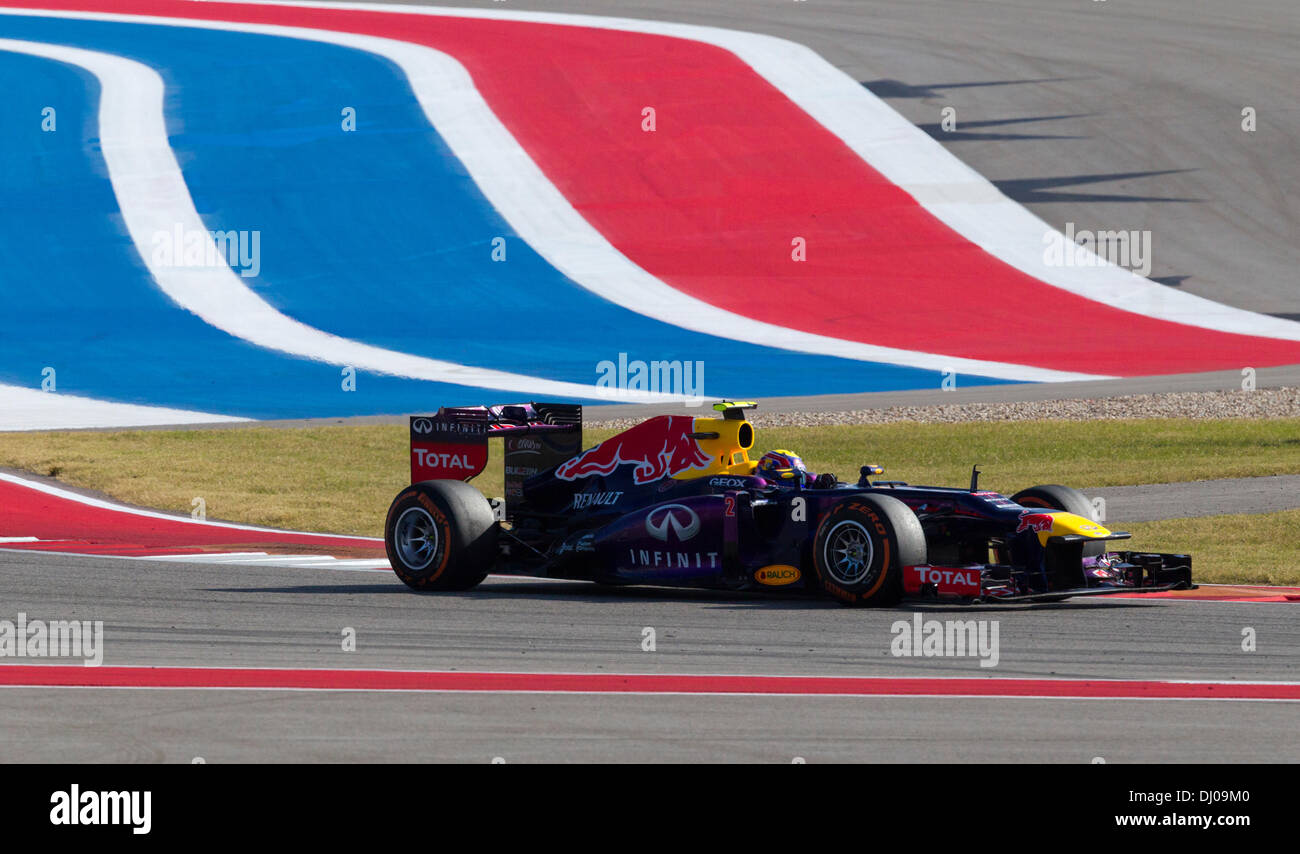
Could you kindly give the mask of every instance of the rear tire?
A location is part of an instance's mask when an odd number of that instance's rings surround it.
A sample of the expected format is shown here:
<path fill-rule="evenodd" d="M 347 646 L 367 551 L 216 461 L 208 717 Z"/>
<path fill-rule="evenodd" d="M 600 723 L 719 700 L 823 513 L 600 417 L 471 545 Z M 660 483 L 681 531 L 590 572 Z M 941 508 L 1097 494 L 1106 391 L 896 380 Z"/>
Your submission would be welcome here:
<path fill-rule="evenodd" d="M 471 589 L 484 579 L 496 561 L 498 529 L 491 505 L 475 487 L 460 481 L 436 480 L 417 483 L 401 491 L 390 506 L 385 525 L 385 545 L 390 562 L 398 578 L 413 589 L 427 591 L 454 591 Z"/>
<path fill-rule="evenodd" d="M 1033 486 L 1012 495 L 1011 500 L 1023 506 L 1065 511 L 1093 520 L 1093 507 L 1088 498 L 1079 490 L 1066 486 L 1056 484 Z M 1086 542 L 1083 546 L 1083 557 L 1096 557 L 1105 552 L 1106 542 Z"/>
<path fill-rule="evenodd" d="M 904 503 L 890 496 L 862 494 L 845 499 L 830 509 L 819 523 L 813 546 L 813 566 L 822 590 L 845 603 L 857 606 L 887 606 L 895 604 L 902 598 L 902 567 L 925 564 L 927 551 L 924 533 L 916 516 Z"/>

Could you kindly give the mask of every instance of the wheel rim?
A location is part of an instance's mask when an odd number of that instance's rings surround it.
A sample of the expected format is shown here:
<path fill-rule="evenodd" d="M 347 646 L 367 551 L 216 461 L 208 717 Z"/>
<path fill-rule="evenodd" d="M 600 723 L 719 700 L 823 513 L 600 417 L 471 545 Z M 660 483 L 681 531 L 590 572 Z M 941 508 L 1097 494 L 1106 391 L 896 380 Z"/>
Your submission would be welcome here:
<path fill-rule="evenodd" d="M 400 559 L 410 570 L 421 570 L 427 568 L 437 555 L 440 538 L 437 525 L 427 511 L 420 507 L 410 507 L 400 515 L 395 527 L 394 540 Z"/>
<path fill-rule="evenodd" d="M 857 522 L 848 520 L 838 523 L 830 532 L 825 543 L 823 556 L 826 568 L 833 580 L 842 585 L 854 585 L 860 583 L 869 575 L 874 555 L 874 548 L 871 537 L 864 526 Z"/>

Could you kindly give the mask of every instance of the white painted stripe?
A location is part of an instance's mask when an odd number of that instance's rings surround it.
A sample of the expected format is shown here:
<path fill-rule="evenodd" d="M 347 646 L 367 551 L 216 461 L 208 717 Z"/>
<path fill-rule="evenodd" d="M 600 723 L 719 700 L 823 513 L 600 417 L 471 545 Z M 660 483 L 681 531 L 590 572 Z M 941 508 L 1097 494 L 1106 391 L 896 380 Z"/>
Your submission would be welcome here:
<path fill-rule="evenodd" d="M 1146 316 L 1226 332 L 1300 341 L 1300 323 L 1231 307 L 1157 284 L 1099 258 L 1097 267 L 1060 267 L 1044 262 L 1044 237 L 1057 231 L 1004 193 L 859 83 L 806 46 L 777 37 L 722 28 L 635 19 L 546 12 L 303 0 L 230 0 L 241 5 L 275 5 L 366 10 L 416 15 L 497 19 L 638 32 L 705 42 L 733 53 L 837 137 L 888 180 L 904 189 L 923 207 L 955 231 L 1009 265 L 1045 283 L 1089 299 Z"/>
<path fill-rule="evenodd" d="M 26 543 L 41 542 L 37 537 L 0 537 L 0 544 Z"/>
<path fill-rule="evenodd" d="M 811 700 L 848 698 L 858 700 L 910 700 L 955 699 L 976 701 L 985 700 L 1042 700 L 1070 702 L 1196 702 L 1295 703 L 1300 701 L 1288 698 L 1190 697 L 1092 697 L 1020 694 L 891 694 L 781 693 L 702 691 L 693 692 L 621 690 L 616 692 L 592 690 L 516 689 L 389 688 L 248 686 L 172 686 L 15 684 L 6 682 L 0 689 L 75 691 L 159 691 L 317 693 L 441 694 L 533 695 L 546 693 L 579 696 L 639 696 L 722 697 Z"/>
<path fill-rule="evenodd" d="M 173 562 L 192 557 L 192 555 L 146 556 L 46 550 L 10 548 L 0 547 L 0 552 L 9 555 L 34 555 L 83 558 L 96 560 L 159 561 Z M 380 561 L 340 559 L 333 563 L 325 564 L 294 564 L 284 568 L 322 569 L 387 574 L 391 572 L 391 567 L 386 560 Z M 207 565 L 228 565 L 221 561 L 208 561 Z"/>
<path fill-rule="evenodd" d="M 230 422 L 241 422 L 247 419 L 211 413 L 162 407 L 109 402 L 86 397 L 41 391 L 33 388 L 0 384 L 0 425 L 2 429 L 19 431 L 73 429 L 89 427 L 113 427 Z"/>
<path fill-rule="evenodd" d="M 590 689 L 570 690 L 547 686 L 524 688 L 414 688 L 313 686 L 305 687 L 276 686 L 98 685 L 40 685 L 4 684 L 0 688 L 40 688 L 92 690 L 326 692 L 521 694 L 551 694 L 706 697 L 710 696 L 815 699 L 851 698 L 858 700 L 886 699 L 1039 700 L 1082 702 L 1300 702 L 1292 697 L 1239 697 L 1205 696 L 1183 697 L 1129 695 L 1106 696 L 1012 693 L 1007 694 L 945 693 L 939 684 L 934 691 L 919 693 L 865 693 L 858 691 L 824 692 L 787 692 L 752 690 L 709 690 L 673 691 Z M 205 671 L 241 671 L 276 672 L 286 676 L 296 673 L 439 675 L 463 674 L 459 671 L 433 671 L 387 668 L 261 668 L 252 666 L 174 665 L 115 663 L 104 667 L 200 672 Z M 644 672 L 611 674 L 569 671 L 481 671 L 470 671 L 475 676 L 619 677 L 707 679 L 711 678 L 780 680 L 807 679 L 810 675 L 692 672 Z M 1285 688 L 1298 684 L 1290 681 L 1171 680 L 1153 679 L 1064 678 L 1030 677 L 984 677 L 990 683 L 1026 681 L 1107 685 L 1135 683 L 1228 686 L 1246 684 Z M 813 674 L 812 679 L 859 679 L 869 682 L 892 678 L 885 676 L 842 676 L 834 674 Z M 911 677 L 929 683 L 973 680 L 974 676 Z"/>
<path fill-rule="evenodd" d="M 193 562 L 206 562 L 228 564 L 254 564 L 276 559 L 264 553 L 259 556 L 235 555 L 207 555 L 201 560 L 197 560 L 193 557 L 178 557 L 173 560 Z M 164 559 L 151 555 L 147 559 L 155 560 Z M 301 556 L 284 556 L 288 559 Z"/>
<path fill-rule="evenodd" d="M 421 45 L 389 39 L 316 29 L 104 13 L 0 9 L 3 14 L 145 23 L 264 34 L 334 44 L 380 55 L 402 68 L 426 116 L 461 161 L 487 199 L 519 235 L 551 265 L 589 291 L 640 314 L 703 334 L 828 356 L 1023 381 L 1076 381 L 1110 377 L 876 346 L 793 330 L 737 315 L 675 290 L 632 262 L 588 223 L 541 171 L 486 104 L 464 67 L 451 56 Z M 655 399 L 643 393 L 533 379 L 399 354 L 331 336 L 282 316 L 250 291 L 233 271 L 171 269 L 151 270 L 176 301 L 216 326 L 262 346 L 396 375 L 542 394 L 647 402 Z M 131 76 L 133 100 L 113 104 L 123 131 L 130 131 L 142 118 L 150 123 L 148 163 L 176 175 L 169 192 L 156 181 L 130 181 L 118 197 L 129 226 L 135 219 L 145 231 L 143 245 L 131 225 L 132 237 L 149 263 L 152 234 L 179 221 L 203 231 L 172 156 L 162 127 L 160 78 L 114 66 L 114 78 Z M 188 204 L 185 218 L 159 212 Z M 671 395 L 658 400 L 682 400 Z"/>
<path fill-rule="evenodd" d="M 317 568 L 336 569 L 367 569 L 388 571 L 392 569 L 390 562 L 386 559 L 345 559 L 335 558 L 325 564 L 314 564 Z"/>
<path fill-rule="evenodd" d="M 346 569 L 391 569 L 389 561 L 381 558 L 367 559 L 341 558 L 328 555 L 310 555 L 298 554 L 272 555 L 265 552 L 238 552 L 234 553 L 172 554 L 139 556 L 143 560 L 218 565 L 261 565 L 295 568 Z"/>
<path fill-rule="evenodd" d="M 207 233 L 169 144 L 163 113 L 164 82 L 158 73 L 142 63 L 105 53 L 59 45 L 0 39 L 0 50 L 30 54 L 77 66 L 98 77 L 101 89 L 98 114 L 101 148 L 111 183 L 132 241 L 157 283 L 172 300 L 216 328 L 261 347 L 326 362 L 389 375 L 526 393 L 631 402 L 671 402 L 685 400 L 684 396 L 637 392 L 559 381 L 462 365 L 388 350 L 329 334 L 285 316 L 252 291 L 231 268 L 161 265 L 153 255 L 154 237 L 181 229 L 183 233 Z"/>
<path fill-rule="evenodd" d="M 186 664 L 182 665 L 161 665 L 165 668 L 193 671 L 212 670 L 216 671 L 243 670 L 325 673 L 348 672 L 449 675 L 467 672 L 489 676 L 528 676 L 541 675 L 562 677 L 625 676 L 636 678 L 750 678 L 780 680 L 796 680 L 808 678 L 878 680 L 882 679 L 915 680 L 930 682 L 983 680 L 992 683 L 1011 681 L 1047 681 L 1066 684 L 1127 684 L 1132 683 L 1218 685 L 1229 686 L 1245 684 L 1289 687 L 1300 685 L 1300 681 L 1286 680 L 1185 679 L 1088 677 L 1022 676 L 989 676 L 978 672 L 950 675 L 920 675 L 898 676 L 883 672 L 874 674 L 727 672 L 711 671 L 631 671 L 614 673 L 568 670 L 474 670 L 470 671 L 372 667 L 359 668 L 307 667 L 280 668 L 251 665 L 221 665 Z M 160 665 L 125 662 L 104 667 L 154 668 Z M 992 695 L 955 694 L 951 696 L 983 697 Z M 792 694 L 781 693 L 770 696 L 797 696 Z M 834 696 L 825 694 L 811 694 L 810 696 Z M 856 694 L 852 696 L 886 696 Z M 1108 699 L 1102 696 L 1087 699 Z M 1050 699 L 1056 696 L 1046 695 Z"/>
<path fill-rule="evenodd" d="M 124 513 L 136 516 L 193 525 L 216 528 L 350 540 L 368 543 L 382 542 L 381 538 L 375 538 L 314 532 L 289 531 L 278 529 L 224 522 L 201 520 L 128 506 L 80 494 L 55 486 L 6 473 L 0 471 L 0 480 L 46 494 L 59 499 L 101 509 Z"/>
<path fill-rule="evenodd" d="M 249 552 L 215 553 L 206 552 L 197 554 L 190 553 L 174 554 L 148 555 L 138 556 L 138 559 L 161 561 L 180 561 L 201 563 L 205 562 L 218 563 L 255 557 L 265 557 L 269 553 L 263 552 Z"/>
<path fill-rule="evenodd" d="M 337 559 L 329 556 L 309 555 L 268 555 L 254 558 L 246 557 L 229 557 L 223 560 L 215 561 L 220 563 L 242 565 L 282 564 L 289 565 L 318 565 L 322 563 L 329 563 Z"/>

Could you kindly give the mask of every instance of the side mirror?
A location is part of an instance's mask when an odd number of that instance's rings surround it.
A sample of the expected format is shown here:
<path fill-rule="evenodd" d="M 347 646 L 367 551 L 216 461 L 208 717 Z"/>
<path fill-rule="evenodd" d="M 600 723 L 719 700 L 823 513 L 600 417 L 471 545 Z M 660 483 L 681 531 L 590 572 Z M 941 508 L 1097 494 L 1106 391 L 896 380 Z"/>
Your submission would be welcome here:
<path fill-rule="evenodd" d="M 860 479 L 857 485 L 860 487 L 865 487 L 870 486 L 869 476 L 878 475 L 885 473 L 883 467 L 875 464 L 867 464 L 860 467 Z"/>

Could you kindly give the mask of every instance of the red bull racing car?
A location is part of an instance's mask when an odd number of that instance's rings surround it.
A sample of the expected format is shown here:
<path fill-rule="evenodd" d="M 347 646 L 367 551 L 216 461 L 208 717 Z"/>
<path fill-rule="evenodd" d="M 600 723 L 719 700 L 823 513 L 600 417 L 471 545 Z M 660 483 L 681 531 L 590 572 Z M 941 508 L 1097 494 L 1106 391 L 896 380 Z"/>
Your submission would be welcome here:
<path fill-rule="evenodd" d="M 906 597 L 963 603 L 1052 601 L 1077 596 L 1159 591 L 1192 586 L 1190 556 L 1109 550 L 1110 544 L 1130 537 L 1092 520 L 1090 502 L 1076 490 L 1057 485 L 1034 486 L 1009 497 L 979 489 L 977 469 L 968 488 L 929 487 L 876 479 L 882 468 L 864 464 L 855 483 L 841 482 L 832 474 L 812 475 L 790 451 L 774 451 L 752 461 L 755 431 L 744 415 L 754 403 L 715 404 L 716 417 L 657 415 L 584 450 L 581 406 L 553 403 L 443 408 L 435 415 L 410 419 L 411 485 L 397 495 L 388 512 L 384 534 L 388 555 L 398 578 L 416 590 L 467 590 L 490 573 L 629 584 L 745 590 L 816 590 L 853 605 L 890 605 Z M 467 481 L 483 471 L 494 436 L 504 442 L 505 499 L 488 499 Z"/>

